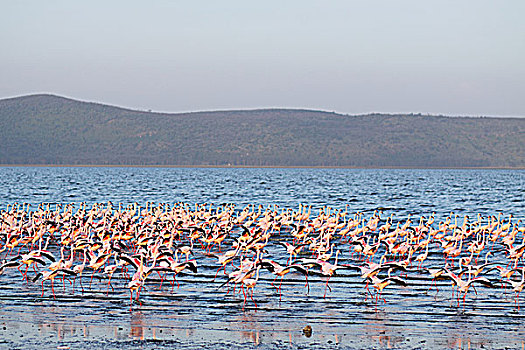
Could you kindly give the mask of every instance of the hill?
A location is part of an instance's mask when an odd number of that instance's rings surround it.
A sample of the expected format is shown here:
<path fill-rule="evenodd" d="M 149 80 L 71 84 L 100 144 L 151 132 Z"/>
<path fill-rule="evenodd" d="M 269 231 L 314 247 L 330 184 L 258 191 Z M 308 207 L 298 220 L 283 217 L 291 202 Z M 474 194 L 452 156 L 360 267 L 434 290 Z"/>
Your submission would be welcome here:
<path fill-rule="evenodd" d="M 440 116 L 371 114 L 351 116 L 311 110 L 273 109 L 204 112 L 172 114 L 137 111 L 94 103 L 83 102 L 51 95 L 33 95 L 0 100 L 0 164 L 143 165 L 229 165 L 280 166 L 416 167 L 525 167 L 525 118 L 457 118 Z"/>

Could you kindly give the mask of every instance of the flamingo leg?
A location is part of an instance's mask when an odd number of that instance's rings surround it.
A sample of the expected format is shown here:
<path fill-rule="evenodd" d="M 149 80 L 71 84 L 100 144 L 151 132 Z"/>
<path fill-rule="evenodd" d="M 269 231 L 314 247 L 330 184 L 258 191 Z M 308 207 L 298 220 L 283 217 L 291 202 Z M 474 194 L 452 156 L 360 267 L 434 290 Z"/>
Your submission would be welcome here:
<path fill-rule="evenodd" d="M 324 298 L 326 298 L 326 294 L 328 288 L 329 289 L 331 293 L 331 288 L 328 283 L 329 283 L 330 277 L 332 276 L 329 276 L 326 283 L 325 287 L 325 291 L 323 299 Z"/>
<path fill-rule="evenodd" d="M 224 265 L 220 267 L 219 268 L 216 273 L 214 278 L 213 280 L 214 282 L 220 270 L 224 268 L 225 271 L 225 265 Z"/>
<path fill-rule="evenodd" d="M 142 304 L 139 298 L 141 289 L 144 287 L 142 286 L 140 286 L 137 290 L 137 301 L 139 302 L 139 306 L 142 306 Z"/>
<path fill-rule="evenodd" d="M 244 287 L 242 284 L 241 287 L 243 294 L 244 297 L 243 310 L 244 311 L 246 303 L 247 298 L 246 295 L 244 288 Z"/>
<path fill-rule="evenodd" d="M 24 275 L 27 282 L 28 280 L 27 274 L 29 267 L 30 266 L 26 266 L 25 274 Z M 36 274 L 36 264 L 33 264 L 33 268 Z"/>
<path fill-rule="evenodd" d="M 375 297 L 374 296 L 371 292 L 368 287 L 368 282 L 367 284 L 366 289 L 368 293 L 368 294 L 366 294 L 365 302 L 367 301 L 368 297 L 369 294 L 372 299 Z"/>
<path fill-rule="evenodd" d="M 307 274 L 305 278 L 306 281 L 305 285 L 307 288 L 307 295 L 309 295 L 309 290 L 310 292 L 308 280 L 308 276 Z"/>
<path fill-rule="evenodd" d="M 162 287 L 162 277 L 159 270 L 158 272 L 157 270 L 157 273 L 159 277 L 161 280 L 160 286 L 159 289 L 163 288 Z"/>
<path fill-rule="evenodd" d="M 109 287 L 111 287 L 112 291 L 113 292 L 114 292 L 114 288 L 111 283 L 112 274 L 110 274 L 109 277 L 108 281 L 108 285 L 106 293 L 107 296 L 109 293 Z"/>
<path fill-rule="evenodd" d="M 430 282 L 430 286 L 426 293 L 430 292 L 430 291 L 432 288 L 433 284 L 435 284 L 435 279 L 432 279 L 431 284 Z M 436 288 L 437 290 L 437 285 Z"/>
<path fill-rule="evenodd" d="M 90 281 L 90 285 L 89 286 L 91 290 L 91 286 L 92 282 L 95 272 L 96 271 L 93 271 Z"/>
<path fill-rule="evenodd" d="M 282 293 L 281 288 L 284 276 L 281 276 L 281 280 L 278 288 L 280 298 L 279 299 L 280 303 L 281 301 Z M 252 295 L 253 293 L 253 288 L 252 290 Z"/>
<path fill-rule="evenodd" d="M 170 283 L 172 287 L 171 290 L 172 293 L 174 289 L 175 277 L 175 275 L 174 277 Z"/>
<path fill-rule="evenodd" d="M 252 288 L 250 296 L 252 300 L 253 301 L 256 308 L 258 307 L 253 297 L 253 288 Z"/>
<path fill-rule="evenodd" d="M 27 278 L 27 277 L 25 273 L 20 270 L 20 266 L 21 266 L 20 264 L 17 268 L 19 272 L 23 275 L 23 279 L 22 280 L 28 279 Z M 26 271 L 27 273 L 27 270 Z"/>

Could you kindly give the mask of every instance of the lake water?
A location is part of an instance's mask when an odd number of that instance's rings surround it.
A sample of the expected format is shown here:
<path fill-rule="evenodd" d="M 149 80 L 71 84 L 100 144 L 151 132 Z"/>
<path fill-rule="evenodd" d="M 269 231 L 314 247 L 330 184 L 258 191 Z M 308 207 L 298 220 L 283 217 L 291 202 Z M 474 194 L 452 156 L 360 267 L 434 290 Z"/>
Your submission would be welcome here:
<path fill-rule="evenodd" d="M 348 204 L 351 211 L 372 211 L 381 207 L 385 213 L 392 212 L 401 219 L 409 213 L 417 215 L 427 215 L 434 211 L 440 216 L 448 215 L 452 211 L 460 215 L 493 214 L 500 211 L 519 217 L 525 216 L 525 170 L 440 170 L 385 169 L 371 170 L 352 169 L 210 168 L 64 168 L 2 167 L 0 171 L 0 203 L 3 207 L 12 202 L 25 202 L 35 204 L 45 202 L 74 203 L 85 202 L 90 203 L 111 201 L 115 203 L 175 202 L 196 203 L 234 203 L 241 208 L 247 204 L 278 205 L 285 208 L 297 208 L 300 202 L 317 208 L 327 205 L 336 208 L 343 208 Z"/>
<path fill-rule="evenodd" d="M 106 281 L 95 278 L 92 287 L 83 293 L 57 283 L 57 300 L 47 295 L 42 299 L 40 284 L 22 282 L 16 271 L 0 276 L 0 346 L 30 348 L 34 346 L 81 348 L 87 343 L 94 348 L 194 348 L 239 347 L 275 348 L 282 347 L 317 348 L 430 348 L 523 348 L 525 337 L 523 325 L 524 309 L 515 309 L 513 294 L 502 289 L 477 288 L 478 295 L 469 292 L 465 305 L 459 308 L 451 297 L 450 281 L 438 283 L 439 289 L 428 292 L 429 279 L 424 276 L 411 276 L 409 286 L 385 289 L 386 303 L 375 304 L 367 297 L 361 280 L 351 272 L 343 272 L 330 280 L 331 290 L 324 299 L 325 278 L 313 276 L 307 295 L 303 276 L 296 275 L 284 281 L 282 302 L 271 285 L 272 276 L 261 277 L 255 292 L 258 309 L 251 304 L 242 311 L 243 297 L 217 288 L 221 281 L 212 282 L 216 269 L 211 258 L 199 255 L 199 273 L 179 276 L 180 289 L 153 283 L 141 296 L 142 305 L 129 310 L 129 292 L 125 285 L 128 280 L 116 278 L 114 291 L 108 289 Z M 250 204 L 297 209 L 300 204 L 312 205 L 313 212 L 324 206 L 372 215 L 373 210 L 382 210 L 384 218 L 393 213 L 395 222 L 405 220 L 409 214 L 418 219 L 435 211 L 437 222 L 453 212 L 461 216 L 512 214 L 515 220 L 525 220 L 525 170 L 310 169 L 252 168 L 85 168 L 4 167 L 0 169 L 0 209 L 16 202 L 37 205 L 42 202 L 55 203 L 105 202 L 122 203 L 210 203 L 214 205 L 233 202 L 239 210 Z M 312 337 L 306 337 L 302 331 L 305 324 L 313 327 Z"/>

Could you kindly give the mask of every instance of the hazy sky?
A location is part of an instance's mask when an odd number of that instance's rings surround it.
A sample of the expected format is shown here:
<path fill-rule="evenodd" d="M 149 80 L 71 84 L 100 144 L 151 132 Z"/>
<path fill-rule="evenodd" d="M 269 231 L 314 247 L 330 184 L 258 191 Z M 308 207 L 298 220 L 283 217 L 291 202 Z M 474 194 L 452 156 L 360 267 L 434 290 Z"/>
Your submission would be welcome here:
<path fill-rule="evenodd" d="M 372 112 L 415 112 L 454 115 L 525 115 L 525 0 L 476 0 L 446 1 L 442 0 L 284 1 L 130 1 L 28 1 L 2 1 L 0 9 L 0 98 L 43 92 L 134 108 L 176 112 L 183 111 L 269 107 L 301 107 L 353 114 Z"/>

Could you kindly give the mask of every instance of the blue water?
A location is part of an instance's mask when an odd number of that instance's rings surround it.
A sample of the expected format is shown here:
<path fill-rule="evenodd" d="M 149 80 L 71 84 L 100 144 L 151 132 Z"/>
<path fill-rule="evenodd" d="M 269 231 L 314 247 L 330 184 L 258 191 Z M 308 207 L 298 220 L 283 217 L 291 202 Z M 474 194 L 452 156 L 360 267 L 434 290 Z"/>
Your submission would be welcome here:
<path fill-rule="evenodd" d="M 235 203 L 239 209 L 249 204 L 276 205 L 285 208 L 297 208 L 300 203 L 317 208 L 324 206 L 343 209 L 347 204 L 350 211 L 366 212 L 380 209 L 401 218 L 410 213 L 414 215 L 428 215 L 434 211 L 438 216 L 446 216 L 452 211 L 460 215 L 491 215 L 501 212 L 523 218 L 525 214 L 525 170 L 365 169 L 217 168 L 84 168 L 2 167 L 0 171 L 0 208 L 15 202 L 26 202 L 34 205 L 44 202 L 57 203 L 108 202 L 128 204 L 135 202 L 143 205 L 147 202 L 164 203 L 184 202 L 189 204 L 200 203 Z"/>
<path fill-rule="evenodd" d="M 225 278 L 222 274 L 213 282 L 217 259 L 200 254 L 195 257 L 199 264 L 199 274 L 179 275 L 180 288 L 163 287 L 153 280 L 141 297 L 143 304 L 130 309 L 126 277 L 115 277 L 111 291 L 105 279 L 96 278 L 88 289 L 90 273 L 84 277 L 85 292 L 56 282 L 57 300 L 51 298 L 48 285 L 43 299 L 40 285 L 21 281 L 15 268 L 0 277 L 0 332 L 0 346 L 28 348 L 44 345 L 48 348 L 132 348 L 143 349 L 174 348 L 269 348 L 296 347 L 321 349 L 328 348 L 523 348 L 525 335 L 522 325 L 525 311 L 516 309 L 512 292 L 478 287 L 478 295 L 470 291 L 464 308 L 457 306 L 448 281 L 438 283 L 440 289 L 429 291 L 430 279 L 425 275 L 411 275 L 408 287 L 395 286 L 385 290 L 384 295 L 388 302 L 377 305 L 368 298 L 362 280 L 355 274 L 344 272 L 330 279 L 332 289 L 324 299 L 325 278 L 310 277 L 310 292 L 306 293 L 303 276 L 293 275 L 283 283 L 282 303 L 271 284 L 273 276 L 263 275 L 254 293 L 258 308 L 250 304 L 246 311 L 242 311 L 242 297 L 217 288 Z M 516 220 L 525 218 L 525 170 L 320 169 L 192 168 L 84 168 L 2 167 L 0 171 L 0 210 L 14 203 L 31 203 L 33 211 L 39 203 L 88 203 L 109 202 L 127 204 L 136 202 L 144 206 L 147 202 L 164 203 L 234 203 L 239 210 L 250 204 L 297 209 L 300 204 L 311 205 L 314 210 L 324 206 L 372 215 L 373 210 L 383 210 L 383 218 L 393 213 L 395 219 L 402 220 L 410 214 L 417 218 L 435 212 L 438 220 L 450 215 L 451 210 L 460 216 L 512 214 Z M 305 337 L 301 331 L 306 324 L 313 327 L 312 338 Z M 441 255 L 433 254 L 428 263 L 441 264 Z M 284 252 L 274 247 L 273 254 L 286 260 Z M 346 249 L 340 256 L 351 259 Z"/>

